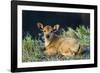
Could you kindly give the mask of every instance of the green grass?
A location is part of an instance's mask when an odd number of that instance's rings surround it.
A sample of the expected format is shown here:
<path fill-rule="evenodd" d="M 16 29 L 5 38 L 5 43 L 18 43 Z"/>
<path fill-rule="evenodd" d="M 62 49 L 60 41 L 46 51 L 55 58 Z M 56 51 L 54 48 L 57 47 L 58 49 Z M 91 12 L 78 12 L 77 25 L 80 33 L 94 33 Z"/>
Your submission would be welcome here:
<path fill-rule="evenodd" d="M 50 56 L 45 56 L 42 50 L 44 47 L 44 43 L 38 38 L 31 38 L 33 37 L 29 34 L 28 34 L 23 38 L 22 43 L 22 62 L 28 62 L 43 61 L 50 61 L 65 60 L 74 60 L 72 59 L 76 60 L 79 59 L 77 60 L 82 59 L 89 59 L 90 57 L 90 52 L 89 54 L 90 50 L 90 33 L 89 28 L 88 28 L 84 26 L 80 26 L 75 29 L 75 30 L 70 27 L 67 28 L 67 30 L 63 29 L 60 31 L 60 36 L 65 37 L 69 37 L 74 38 L 79 40 L 81 45 L 85 51 L 83 54 L 74 56 L 72 57 L 65 57 L 57 54 L 57 55 L 49 57 Z"/>
<path fill-rule="evenodd" d="M 23 39 L 22 44 L 22 61 L 25 62 L 39 61 L 39 60 L 42 55 L 41 49 L 43 48 L 43 43 L 40 41 L 42 40 L 32 39 L 32 36 L 30 35 L 25 35 L 27 36 Z"/>

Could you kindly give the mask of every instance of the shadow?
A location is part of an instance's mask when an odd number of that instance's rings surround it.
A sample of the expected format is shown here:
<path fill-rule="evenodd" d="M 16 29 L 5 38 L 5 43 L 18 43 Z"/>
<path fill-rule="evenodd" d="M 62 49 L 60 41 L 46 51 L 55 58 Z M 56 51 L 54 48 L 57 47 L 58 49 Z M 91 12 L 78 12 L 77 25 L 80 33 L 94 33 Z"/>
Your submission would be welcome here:
<path fill-rule="evenodd" d="M 84 49 L 82 53 L 83 54 L 90 54 L 90 48 L 88 47 L 89 48 L 84 48 Z"/>
<path fill-rule="evenodd" d="M 11 72 L 11 70 L 9 69 L 6 70 L 9 72 Z"/>
<path fill-rule="evenodd" d="M 21 72 L 11 72 L 14 73 L 23 73 Z"/>
<path fill-rule="evenodd" d="M 15 73 L 22 73 L 20 72 L 11 72 L 11 70 L 9 69 L 7 69 L 8 72 Z"/>

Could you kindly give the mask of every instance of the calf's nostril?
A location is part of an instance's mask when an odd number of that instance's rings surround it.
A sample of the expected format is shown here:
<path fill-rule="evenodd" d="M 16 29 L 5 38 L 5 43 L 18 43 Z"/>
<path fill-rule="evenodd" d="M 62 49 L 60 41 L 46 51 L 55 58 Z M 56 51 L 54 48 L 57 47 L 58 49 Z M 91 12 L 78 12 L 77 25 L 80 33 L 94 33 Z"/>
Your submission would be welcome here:
<path fill-rule="evenodd" d="M 49 35 L 46 35 L 46 38 L 49 38 Z"/>

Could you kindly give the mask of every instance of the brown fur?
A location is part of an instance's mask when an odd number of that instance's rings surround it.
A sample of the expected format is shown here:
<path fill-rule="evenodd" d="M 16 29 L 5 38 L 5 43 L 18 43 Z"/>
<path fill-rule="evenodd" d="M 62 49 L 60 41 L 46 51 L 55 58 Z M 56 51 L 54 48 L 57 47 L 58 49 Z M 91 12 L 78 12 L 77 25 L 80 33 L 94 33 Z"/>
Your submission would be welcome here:
<path fill-rule="evenodd" d="M 49 55 L 54 55 L 58 53 L 59 54 L 63 55 L 64 56 L 73 56 L 78 53 L 79 53 L 81 48 L 80 49 L 80 45 L 79 41 L 73 38 L 66 38 L 60 37 L 54 34 L 49 36 L 51 36 L 51 38 L 47 38 L 45 37 L 53 31 L 53 30 L 57 29 L 58 31 L 59 26 L 57 25 L 53 27 L 55 28 L 52 28 L 52 27 L 48 25 L 44 27 L 43 26 L 41 23 L 40 28 L 42 26 L 43 27 L 42 30 L 44 32 L 45 42 L 45 46 L 46 50 L 44 52 L 45 54 L 51 56 Z M 39 27 L 39 24 L 38 25 Z"/>

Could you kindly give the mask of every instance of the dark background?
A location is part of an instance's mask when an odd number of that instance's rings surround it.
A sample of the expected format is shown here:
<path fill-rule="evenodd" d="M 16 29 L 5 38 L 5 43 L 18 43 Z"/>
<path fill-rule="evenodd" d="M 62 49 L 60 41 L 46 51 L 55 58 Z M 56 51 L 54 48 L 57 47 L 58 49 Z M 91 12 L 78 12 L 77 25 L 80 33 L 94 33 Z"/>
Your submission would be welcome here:
<path fill-rule="evenodd" d="M 31 36 L 32 35 L 33 38 L 38 36 L 39 35 L 37 34 L 42 32 L 38 29 L 37 24 L 37 22 L 40 22 L 44 24 L 45 25 L 49 25 L 54 26 L 52 25 L 59 24 L 60 25 L 60 29 L 61 28 L 67 29 L 67 27 L 72 27 L 74 29 L 80 25 L 85 25 L 86 27 L 90 27 L 90 14 L 86 13 L 72 13 L 64 12 L 66 13 L 62 12 L 54 12 L 40 11 L 33 11 L 23 10 L 22 13 L 22 28 L 23 34 L 22 32 L 23 36 L 24 37 L 28 32 Z"/>

